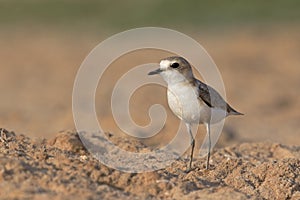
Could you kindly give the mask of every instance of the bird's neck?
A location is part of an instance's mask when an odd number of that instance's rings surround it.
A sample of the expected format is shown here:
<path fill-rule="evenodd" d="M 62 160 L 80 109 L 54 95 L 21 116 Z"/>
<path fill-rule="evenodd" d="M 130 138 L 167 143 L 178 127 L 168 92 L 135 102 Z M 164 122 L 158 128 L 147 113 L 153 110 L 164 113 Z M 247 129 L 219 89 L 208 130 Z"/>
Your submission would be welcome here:
<path fill-rule="evenodd" d="M 180 73 L 176 72 L 167 72 L 169 71 L 161 73 L 162 76 L 167 83 L 168 85 L 172 85 L 180 83 L 188 83 L 193 82 L 195 78 L 194 79 L 193 74 L 188 74 L 188 75 L 186 74 L 184 75 Z"/>

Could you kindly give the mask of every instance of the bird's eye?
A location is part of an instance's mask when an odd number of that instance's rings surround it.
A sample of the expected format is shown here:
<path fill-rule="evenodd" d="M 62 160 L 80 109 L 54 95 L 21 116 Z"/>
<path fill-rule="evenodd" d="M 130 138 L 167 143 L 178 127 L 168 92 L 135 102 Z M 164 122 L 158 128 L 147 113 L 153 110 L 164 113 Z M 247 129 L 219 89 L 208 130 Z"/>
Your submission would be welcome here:
<path fill-rule="evenodd" d="M 178 68 L 179 67 L 179 63 L 175 62 L 171 64 L 170 67 L 173 68 Z"/>

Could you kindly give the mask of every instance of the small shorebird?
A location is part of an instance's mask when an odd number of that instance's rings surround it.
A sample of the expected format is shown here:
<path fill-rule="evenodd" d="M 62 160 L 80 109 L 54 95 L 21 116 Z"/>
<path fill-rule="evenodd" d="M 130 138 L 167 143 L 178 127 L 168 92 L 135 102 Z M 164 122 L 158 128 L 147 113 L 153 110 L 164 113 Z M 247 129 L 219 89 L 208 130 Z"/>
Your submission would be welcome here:
<path fill-rule="evenodd" d="M 191 144 L 192 146 L 190 158 L 189 169 L 190 170 L 192 166 L 193 155 L 195 144 L 194 136 L 193 136 L 191 128 L 192 124 L 205 124 L 208 136 L 208 149 L 206 169 L 209 169 L 209 165 L 211 146 L 210 129 L 210 125 L 218 122 L 230 115 L 243 115 L 243 114 L 233 109 L 221 96 L 217 91 L 194 77 L 191 66 L 187 60 L 181 57 L 175 56 L 160 60 L 160 68 L 154 71 L 149 72 L 148 75 L 160 74 L 167 83 L 167 97 L 169 106 L 176 116 L 185 122 L 186 126 L 191 138 Z"/>

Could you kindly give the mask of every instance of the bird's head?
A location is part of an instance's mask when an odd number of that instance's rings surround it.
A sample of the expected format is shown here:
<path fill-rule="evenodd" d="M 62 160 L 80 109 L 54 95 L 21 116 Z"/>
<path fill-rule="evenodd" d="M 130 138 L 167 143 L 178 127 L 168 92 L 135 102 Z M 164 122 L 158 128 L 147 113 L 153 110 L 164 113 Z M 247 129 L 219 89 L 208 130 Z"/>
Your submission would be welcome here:
<path fill-rule="evenodd" d="M 179 82 L 188 81 L 192 80 L 194 78 L 193 75 L 191 66 L 187 60 L 182 57 L 177 56 L 173 56 L 171 57 L 165 58 L 160 61 L 160 68 L 156 70 L 149 72 L 148 75 L 151 75 L 160 74 L 168 84 L 171 84 Z"/>

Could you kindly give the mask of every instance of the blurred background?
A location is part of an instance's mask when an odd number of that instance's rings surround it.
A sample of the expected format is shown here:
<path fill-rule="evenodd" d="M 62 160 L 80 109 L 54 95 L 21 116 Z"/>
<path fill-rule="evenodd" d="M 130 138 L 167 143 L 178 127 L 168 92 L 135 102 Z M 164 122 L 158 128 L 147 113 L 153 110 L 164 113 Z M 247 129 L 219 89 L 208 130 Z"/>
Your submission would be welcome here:
<path fill-rule="evenodd" d="M 146 26 L 156 26 L 174 29 L 192 37 L 204 46 L 218 66 L 224 81 L 228 102 L 239 111 L 245 113 L 245 116 L 227 118 L 223 133 L 218 144 L 222 146 L 240 142 L 269 141 L 296 145 L 300 143 L 300 97 L 299 93 L 300 89 L 300 1 L 295 0 L 251 1 L 228 0 L 224 1 L 199 1 L 195 0 L 185 1 L 157 0 L 147 1 L 131 0 L 127 1 L 63 0 L 29 0 L 25 1 L 11 0 L 0 0 L 0 7 L 0 127 L 31 136 L 51 138 L 59 131 L 74 128 L 72 113 L 72 89 L 77 70 L 86 56 L 95 46 L 108 37 L 119 32 L 134 28 Z M 96 97 L 99 120 L 104 130 L 124 134 L 116 126 L 111 114 L 110 105 L 110 97 L 113 86 L 120 76 L 134 66 L 150 62 L 157 62 L 169 53 L 155 50 L 145 50 L 130 53 L 117 59 L 106 73 L 108 78 L 100 81 Z M 160 103 L 167 107 L 165 89 L 157 86 L 144 86 L 133 95 L 130 107 L 133 119 L 140 125 L 149 124 L 148 109 L 153 103 Z M 168 119 L 163 131 L 147 142 L 158 145 L 159 141 L 168 141 L 178 128 L 179 120 L 168 110 Z M 204 129 L 200 129 L 197 137 L 203 137 Z"/>

